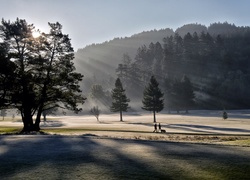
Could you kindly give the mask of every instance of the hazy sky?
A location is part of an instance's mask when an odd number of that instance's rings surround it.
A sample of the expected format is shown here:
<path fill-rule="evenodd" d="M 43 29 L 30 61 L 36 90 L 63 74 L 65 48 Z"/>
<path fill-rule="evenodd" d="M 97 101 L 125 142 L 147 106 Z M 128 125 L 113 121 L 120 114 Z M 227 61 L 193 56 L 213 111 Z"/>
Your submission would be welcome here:
<path fill-rule="evenodd" d="M 156 29 L 169 28 L 175 29 L 185 24 L 192 23 L 197 23 L 205 25 L 216 22 L 226 22 L 233 23 L 238 26 L 250 26 L 250 0 L 0 0 L 0 17 L 5 19 L 13 21 L 18 17 L 25 20 L 29 23 L 33 23 L 37 28 L 45 32 L 48 32 L 47 22 L 60 22 L 63 26 L 63 32 L 70 35 L 74 49 L 82 48 L 93 43 L 100 43 L 118 37 L 128 37 L 134 34 L 144 31 Z"/>

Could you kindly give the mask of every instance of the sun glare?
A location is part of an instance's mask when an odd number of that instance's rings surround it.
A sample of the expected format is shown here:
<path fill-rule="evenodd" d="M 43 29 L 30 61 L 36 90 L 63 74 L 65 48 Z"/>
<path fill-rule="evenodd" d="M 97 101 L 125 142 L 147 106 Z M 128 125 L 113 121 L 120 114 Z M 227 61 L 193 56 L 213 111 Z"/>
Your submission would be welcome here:
<path fill-rule="evenodd" d="M 33 33 L 32 31 L 32 35 L 34 38 L 38 38 L 40 36 L 40 32 L 38 31 L 34 31 Z"/>

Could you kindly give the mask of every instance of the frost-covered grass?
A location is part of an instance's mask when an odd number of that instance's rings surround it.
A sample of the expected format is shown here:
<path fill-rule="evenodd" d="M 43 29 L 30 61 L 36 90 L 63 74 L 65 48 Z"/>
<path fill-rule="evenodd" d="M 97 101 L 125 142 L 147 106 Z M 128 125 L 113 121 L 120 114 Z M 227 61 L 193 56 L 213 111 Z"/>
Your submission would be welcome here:
<path fill-rule="evenodd" d="M 188 143 L 180 143 L 152 141 L 130 140 L 113 139 L 84 136 L 85 137 L 75 136 L 57 136 L 32 135 L 28 136 L 0 136 L 0 177 L 3 179 L 248 179 L 250 175 L 250 149 L 247 147 L 196 144 Z"/>
<path fill-rule="evenodd" d="M 157 114 L 157 120 L 167 132 L 165 133 L 153 133 L 152 114 L 130 115 L 124 115 L 124 122 L 119 122 L 119 115 L 100 115 L 101 123 L 97 122 L 93 116 L 78 116 L 50 117 L 47 122 L 41 122 L 41 128 L 45 135 L 14 135 L 22 129 L 22 121 L 11 121 L 10 119 L 0 123 L 0 134 L 14 134 L 0 136 L 0 175 L 1 179 L 248 179 L 250 176 L 250 126 L 249 111 L 229 112 L 229 119 L 223 121 L 220 116 L 220 112 L 211 111 L 199 111 L 188 114 Z"/>

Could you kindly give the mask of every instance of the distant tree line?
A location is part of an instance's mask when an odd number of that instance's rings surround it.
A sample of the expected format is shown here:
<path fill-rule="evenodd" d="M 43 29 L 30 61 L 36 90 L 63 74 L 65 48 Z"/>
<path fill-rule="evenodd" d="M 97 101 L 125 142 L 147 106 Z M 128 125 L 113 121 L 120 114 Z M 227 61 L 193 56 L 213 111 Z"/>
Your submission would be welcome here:
<path fill-rule="evenodd" d="M 236 26 L 225 23 L 223 24 L 215 24 L 210 26 L 210 31 L 214 32 L 218 31 L 219 27 L 227 27 L 226 33 L 222 34 L 212 34 L 203 31 L 199 34 L 195 32 L 192 34 L 187 32 L 183 37 L 177 33 L 168 37 L 164 38 L 162 43 L 158 42 L 149 44 L 149 46 L 144 45 L 138 48 L 134 61 L 128 54 L 124 54 L 121 65 L 120 63 L 116 70 L 118 76 L 124 84 L 124 87 L 129 91 L 127 93 L 139 98 L 143 87 L 153 74 L 159 82 L 164 90 L 166 107 L 170 110 L 182 110 L 194 107 L 207 108 L 249 108 L 250 92 L 249 90 L 250 86 L 250 29 L 242 27 L 238 28 Z M 136 88 L 136 92 L 132 91 Z"/>

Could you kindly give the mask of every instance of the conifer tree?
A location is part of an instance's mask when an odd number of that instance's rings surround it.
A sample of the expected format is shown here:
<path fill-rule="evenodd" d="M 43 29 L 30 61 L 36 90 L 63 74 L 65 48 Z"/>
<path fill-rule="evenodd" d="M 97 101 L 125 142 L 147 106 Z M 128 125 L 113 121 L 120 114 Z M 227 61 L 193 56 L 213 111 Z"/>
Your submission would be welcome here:
<path fill-rule="evenodd" d="M 143 105 L 142 109 L 149 111 L 153 111 L 154 118 L 154 122 L 156 122 L 156 111 L 157 113 L 164 109 L 163 95 L 165 94 L 163 94 L 158 86 L 159 86 L 159 84 L 153 75 L 150 80 L 150 81 L 149 85 L 145 88 L 143 95 L 143 99 L 142 101 Z"/>
<path fill-rule="evenodd" d="M 124 90 L 121 82 L 119 78 L 118 77 L 115 83 L 115 87 L 112 91 L 112 97 L 113 101 L 111 106 L 110 108 L 111 112 L 120 112 L 120 121 L 123 121 L 122 117 L 122 113 L 123 111 L 126 112 L 129 107 L 128 104 L 130 101 L 127 97 L 125 93 L 125 88 Z"/>
<path fill-rule="evenodd" d="M 182 92 L 181 96 L 183 103 L 184 108 L 186 109 L 186 113 L 188 113 L 188 108 L 190 108 L 194 103 L 195 94 L 194 93 L 193 86 L 189 78 L 185 75 L 184 75 L 181 81 L 182 88 Z"/>
<path fill-rule="evenodd" d="M 15 108 L 19 110 L 21 114 L 23 123 L 23 128 L 22 132 L 39 131 L 42 112 L 54 108 L 59 108 L 71 110 L 77 113 L 82 110 L 79 105 L 84 103 L 86 98 L 81 93 L 80 85 L 79 84 L 83 77 L 83 75 L 74 71 L 76 70 L 73 62 L 74 58 L 74 51 L 68 36 L 62 33 L 62 25 L 59 23 L 48 23 L 50 29 L 50 33 L 41 33 L 39 37 L 33 37 L 32 33 L 36 30 L 33 24 L 28 24 L 25 20 L 17 18 L 15 22 L 5 21 L 3 18 L 0 27 L 0 59 L 1 63 L 0 74 L 0 108 L 7 107 Z M 35 124 L 32 117 L 36 115 Z M 4 69 L 8 69 L 7 73 Z"/>

